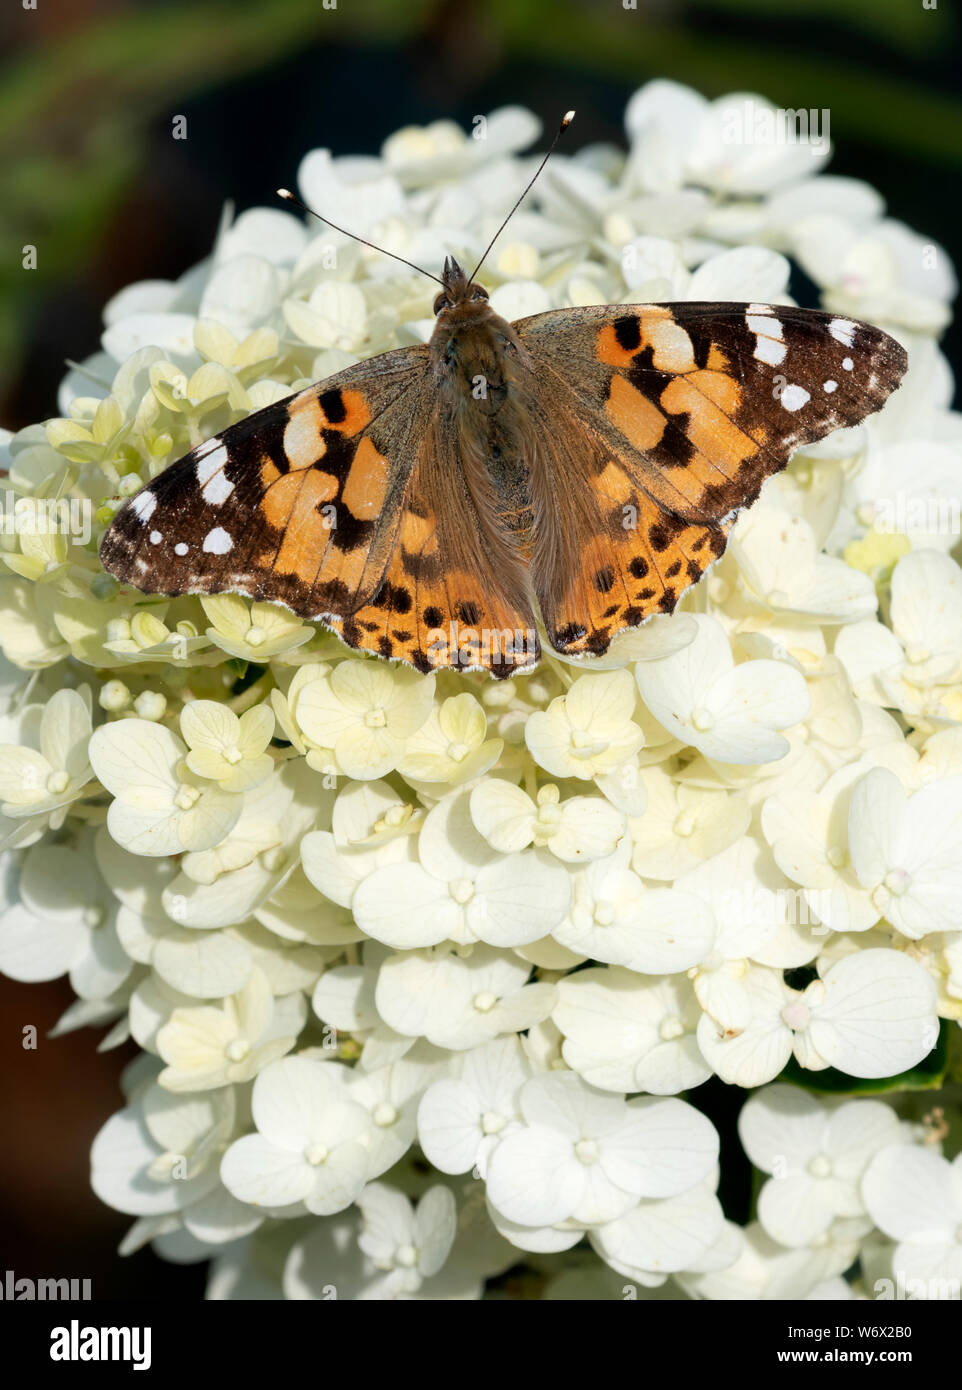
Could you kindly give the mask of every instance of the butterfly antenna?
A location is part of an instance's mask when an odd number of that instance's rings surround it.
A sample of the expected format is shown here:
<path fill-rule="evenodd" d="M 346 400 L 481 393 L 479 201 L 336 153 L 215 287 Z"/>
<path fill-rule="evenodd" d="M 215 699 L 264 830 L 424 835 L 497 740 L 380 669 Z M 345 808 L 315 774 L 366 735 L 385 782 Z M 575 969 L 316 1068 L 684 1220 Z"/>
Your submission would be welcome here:
<path fill-rule="evenodd" d="M 331 221 L 308 206 L 286 188 L 280 188 L 276 190 L 278 196 L 300 208 L 305 212 L 334 229 L 351 238 L 393 259 L 402 263 L 444 286 L 443 280 L 406 259 L 377 245 Z"/>
<path fill-rule="evenodd" d="M 488 245 L 468 281 L 472 283 L 498 237 L 540 175 L 554 150 L 560 138 L 574 119 L 575 111 L 571 110 L 565 114 L 551 144 L 534 174 L 503 221 Z"/>

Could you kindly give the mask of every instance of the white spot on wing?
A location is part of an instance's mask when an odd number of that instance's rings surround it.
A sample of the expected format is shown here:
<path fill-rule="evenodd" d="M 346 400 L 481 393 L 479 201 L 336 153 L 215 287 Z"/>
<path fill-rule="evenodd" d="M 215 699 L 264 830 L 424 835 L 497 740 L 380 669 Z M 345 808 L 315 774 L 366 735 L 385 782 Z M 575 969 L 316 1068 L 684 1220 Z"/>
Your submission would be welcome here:
<path fill-rule="evenodd" d="M 132 511 L 144 525 L 149 520 L 157 506 L 157 498 L 152 492 L 144 491 L 133 498 L 130 504 Z"/>
<path fill-rule="evenodd" d="M 218 505 L 226 501 L 235 488 L 223 471 L 216 473 L 202 489 L 202 495 L 207 502 L 213 505 Z"/>
<path fill-rule="evenodd" d="M 772 315 L 756 316 L 749 312 L 746 316 L 746 323 L 749 330 L 754 333 L 781 340 L 783 336 L 782 326 L 778 319 Z"/>
<path fill-rule="evenodd" d="M 160 531 L 152 530 L 149 536 L 149 540 L 152 545 L 156 545 L 160 543 L 162 539 L 162 535 Z"/>
<path fill-rule="evenodd" d="M 186 543 L 180 542 L 175 545 L 174 549 L 176 554 L 180 556 L 187 555 L 189 547 Z"/>
<path fill-rule="evenodd" d="M 829 394 L 833 393 L 837 388 L 838 382 L 830 378 L 823 383 L 823 390 Z"/>
<path fill-rule="evenodd" d="M 222 472 L 229 458 L 227 448 L 215 437 L 197 453 L 195 466 L 197 479 L 202 488 L 203 497 L 209 504 L 217 505 L 225 501 L 234 490 L 234 486 Z"/>
<path fill-rule="evenodd" d="M 829 322 L 829 332 L 834 339 L 847 347 L 852 347 L 856 325 L 852 321 L 842 318 L 835 318 Z"/>
<path fill-rule="evenodd" d="M 853 370 L 854 363 L 852 357 L 847 357 L 843 359 L 842 366 L 844 370 L 849 371 Z"/>
<path fill-rule="evenodd" d="M 779 399 L 782 406 L 790 412 L 796 412 L 810 400 L 810 393 L 800 386 L 793 384 L 788 384 L 783 390 Z"/>
<path fill-rule="evenodd" d="M 223 528 L 218 527 L 211 530 L 204 539 L 202 550 L 206 552 L 216 554 L 227 554 L 232 548 L 232 540 L 230 536 Z"/>
<path fill-rule="evenodd" d="M 780 365 L 786 356 L 787 349 L 784 344 L 766 336 L 757 336 L 756 345 L 753 355 L 755 359 L 774 366 Z"/>

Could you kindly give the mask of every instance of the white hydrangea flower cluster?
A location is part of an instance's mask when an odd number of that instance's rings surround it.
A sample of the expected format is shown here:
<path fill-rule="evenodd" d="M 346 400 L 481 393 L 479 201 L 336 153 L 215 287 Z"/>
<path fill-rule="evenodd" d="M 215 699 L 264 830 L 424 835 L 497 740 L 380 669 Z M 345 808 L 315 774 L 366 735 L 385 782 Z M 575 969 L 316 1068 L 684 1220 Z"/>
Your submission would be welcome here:
<path fill-rule="evenodd" d="M 109 1024 L 104 1048 L 133 1037 L 143 1052 L 125 1075 L 127 1102 L 93 1144 L 93 1186 L 105 1202 L 136 1219 L 123 1247 L 213 1263 L 211 1298 L 479 1299 L 489 1281 L 523 1261 L 535 1298 L 652 1298 L 871 1298 L 877 1280 L 962 1278 L 962 1182 L 941 1152 L 942 1128 L 902 1117 L 898 1100 L 821 1098 L 775 1078 L 835 1069 L 872 1082 L 916 1067 L 962 1014 L 962 575 L 955 559 L 962 428 L 937 340 L 955 285 L 943 251 L 891 219 L 870 186 L 819 172 L 829 154 L 797 141 L 732 140 L 746 97 L 709 101 L 666 81 L 642 88 L 627 107 L 628 154 L 605 146 L 558 154 L 486 263 L 493 307 L 509 319 L 558 306 L 679 299 L 787 302 L 791 260 L 804 269 L 832 310 L 877 321 L 910 349 L 908 378 L 880 415 L 801 451 L 736 527 L 726 556 L 670 617 L 656 619 L 592 663 L 548 657 L 534 674 L 497 683 L 477 674 L 423 674 L 357 653 L 282 609 L 229 595 L 168 600 L 123 590 L 98 566 L 97 541 L 120 503 L 176 457 L 235 420 L 359 359 L 428 336 L 431 283 L 336 233 L 267 207 L 224 218 L 212 255 L 177 281 L 134 284 L 107 305 L 102 349 L 63 381 L 59 418 L 6 437 L 8 492 L 0 577 L 0 832 L 5 850 L 0 969 L 21 981 L 69 976 L 77 996 L 56 1031 Z M 308 154 L 298 177 L 304 200 L 387 248 L 436 270 L 449 251 L 470 264 L 529 175 L 539 123 L 524 109 L 502 109 L 466 132 L 445 122 L 393 134 L 377 159 Z M 727 1222 L 717 1196 L 719 1136 L 689 1092 L 711 1077 L 756 1091 L 741 1110 L 741 1141 L 763 1180 L 751 1225 Z"/>

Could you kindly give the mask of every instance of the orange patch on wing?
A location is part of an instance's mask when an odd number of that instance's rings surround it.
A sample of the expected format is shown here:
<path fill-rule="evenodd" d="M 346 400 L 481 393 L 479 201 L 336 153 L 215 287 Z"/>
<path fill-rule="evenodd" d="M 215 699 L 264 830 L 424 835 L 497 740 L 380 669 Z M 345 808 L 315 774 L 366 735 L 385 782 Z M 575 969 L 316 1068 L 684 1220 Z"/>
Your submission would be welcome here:
<path fill-rule="evenodd" d="M 285 475 L 272 485 L 263 498 L 261 506 L 269 523 L 283 532 L 281 544 L 271 566 L 280 574 L 294 574 L 308 582 L 313 581 L 318 559 L 330 541 L 330 528 L 326 518 L 318 512 L 317 507 L 333 498 L 337 490 L 337 481 L 331 475 L 315 470 L 299 470 Z"/>
<path fill-rule="evenodd" d="M 361 585 L 367 563 L 370 557 L 370 552 L 366 546 L 360 546 L 348 552 L 344 552 L 332 547 L 324 554 L 323 562 L 318 569 L 315 577 L 312 568 L 312 576 L 316 585 L 323 585 L 335 580 L 342 582 L 348 590 L 356 593 Z M 313 567 L 316 568 L 316 551 Z"/>
<path fill-rule="evenodd" d="M 636 449 L 643 452 L 656 446 L 662 438 L 666 423 L 666 417 L 653 402 L 624 377 L 616 375 L 612 378 L 609 397 L 605 409 L 611 421 Z"/>
<path fill-rule="evenodd" d="M 264 454 L 261 459 L 260 466 L 260 473 L 262 485 L 265 490 L 271 487 L 273 484 L 281 475 L 280 471 L 268 454 Z"/>
<path fill-rule="evenodd" d="M 742 395 L 740 386 L 736 379 L 726 373 L 707 370 L 700 370 L 692 373 L 689 379 L 692 385 L 727 414 L 731 415 L 736 411 L 741 401 Z"/>
<path fill-rule="evenodd" d="M 349 437 L 357 434 L 370 423 L 371 415 L 363 393 L 357 390 L 343 390 L 339 393 L 344 417 L 336 422 L 325 421 L 325 428 L 333 429 Z"/>
<path fill-rule="evenodd" d="M 639 348 L 624 348 L 618 340 L 614 324 L 607 324 L 598 332 L 596 340 L 596 357 L 601 363 L 617 367 L 625 367 L 630 366 Z"/>
<path fill-rule="evenodd" d="M 605 468 L 593 481 L 593 487 L 607 499 L 616 503 L 622 504 L 630 501 L 636 496 L 636 490 L 631 480 L 622 468 L 615 461 L 609 461 Z"/>
<path fill-rule="evenodd" d="M 365 437 L 361 441 L 354 455 L 342 494 L 341 500 L 358 520 L 372 520 L 382 512 L 386 496 L 388 481 L 388 462 L 377 450 L 369 438 Z"/>
<path fill-rule="evenodd" d="M 721 350 L 716 344 L 712 343 L 707 358 L 707 368 L 712 371 L 719 371 L 724 372 L 728 370 L 730 366 L 730 360 Z"/>
<path fill-rule="evenodd" d="M 701 390 L 696 389 L 690 377 L 681 377 L 669 383 L 661 394 L 660 403 L 671 414 L 688 414 L 686 431 L 694 446 L 714 465 L 726 473 L 733 474 L 744 460 L 757 452 L 757 443 L 737 427 L 723 410 Z M 695 373 L 695 378 L 711 375 L 707 373 Z"/>
<path fill-rule="evenodd" d="M 433 519 L 420 517 L 410 511 L 406 511 L 402 519 L 399 538 L 401 547 L 410 553 L 419 553 L 434 534 L 435 526 Z"/>

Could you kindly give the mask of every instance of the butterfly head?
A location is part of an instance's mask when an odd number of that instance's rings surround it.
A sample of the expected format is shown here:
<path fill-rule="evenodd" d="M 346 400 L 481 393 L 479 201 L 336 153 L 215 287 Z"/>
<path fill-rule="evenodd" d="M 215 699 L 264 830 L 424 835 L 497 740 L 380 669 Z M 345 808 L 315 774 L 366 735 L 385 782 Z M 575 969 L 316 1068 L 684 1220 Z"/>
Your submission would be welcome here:
<path fill-rule="evenodd" d="M 450 256 L 446 258 L 442 274 L 443 289 L 437 295 L 434 302 L 434 311 L 435 315 L 465 304 L 480 304 L 488 301 L 488 293 L 484 288 L 467 276 L 456 260 Z"/>

